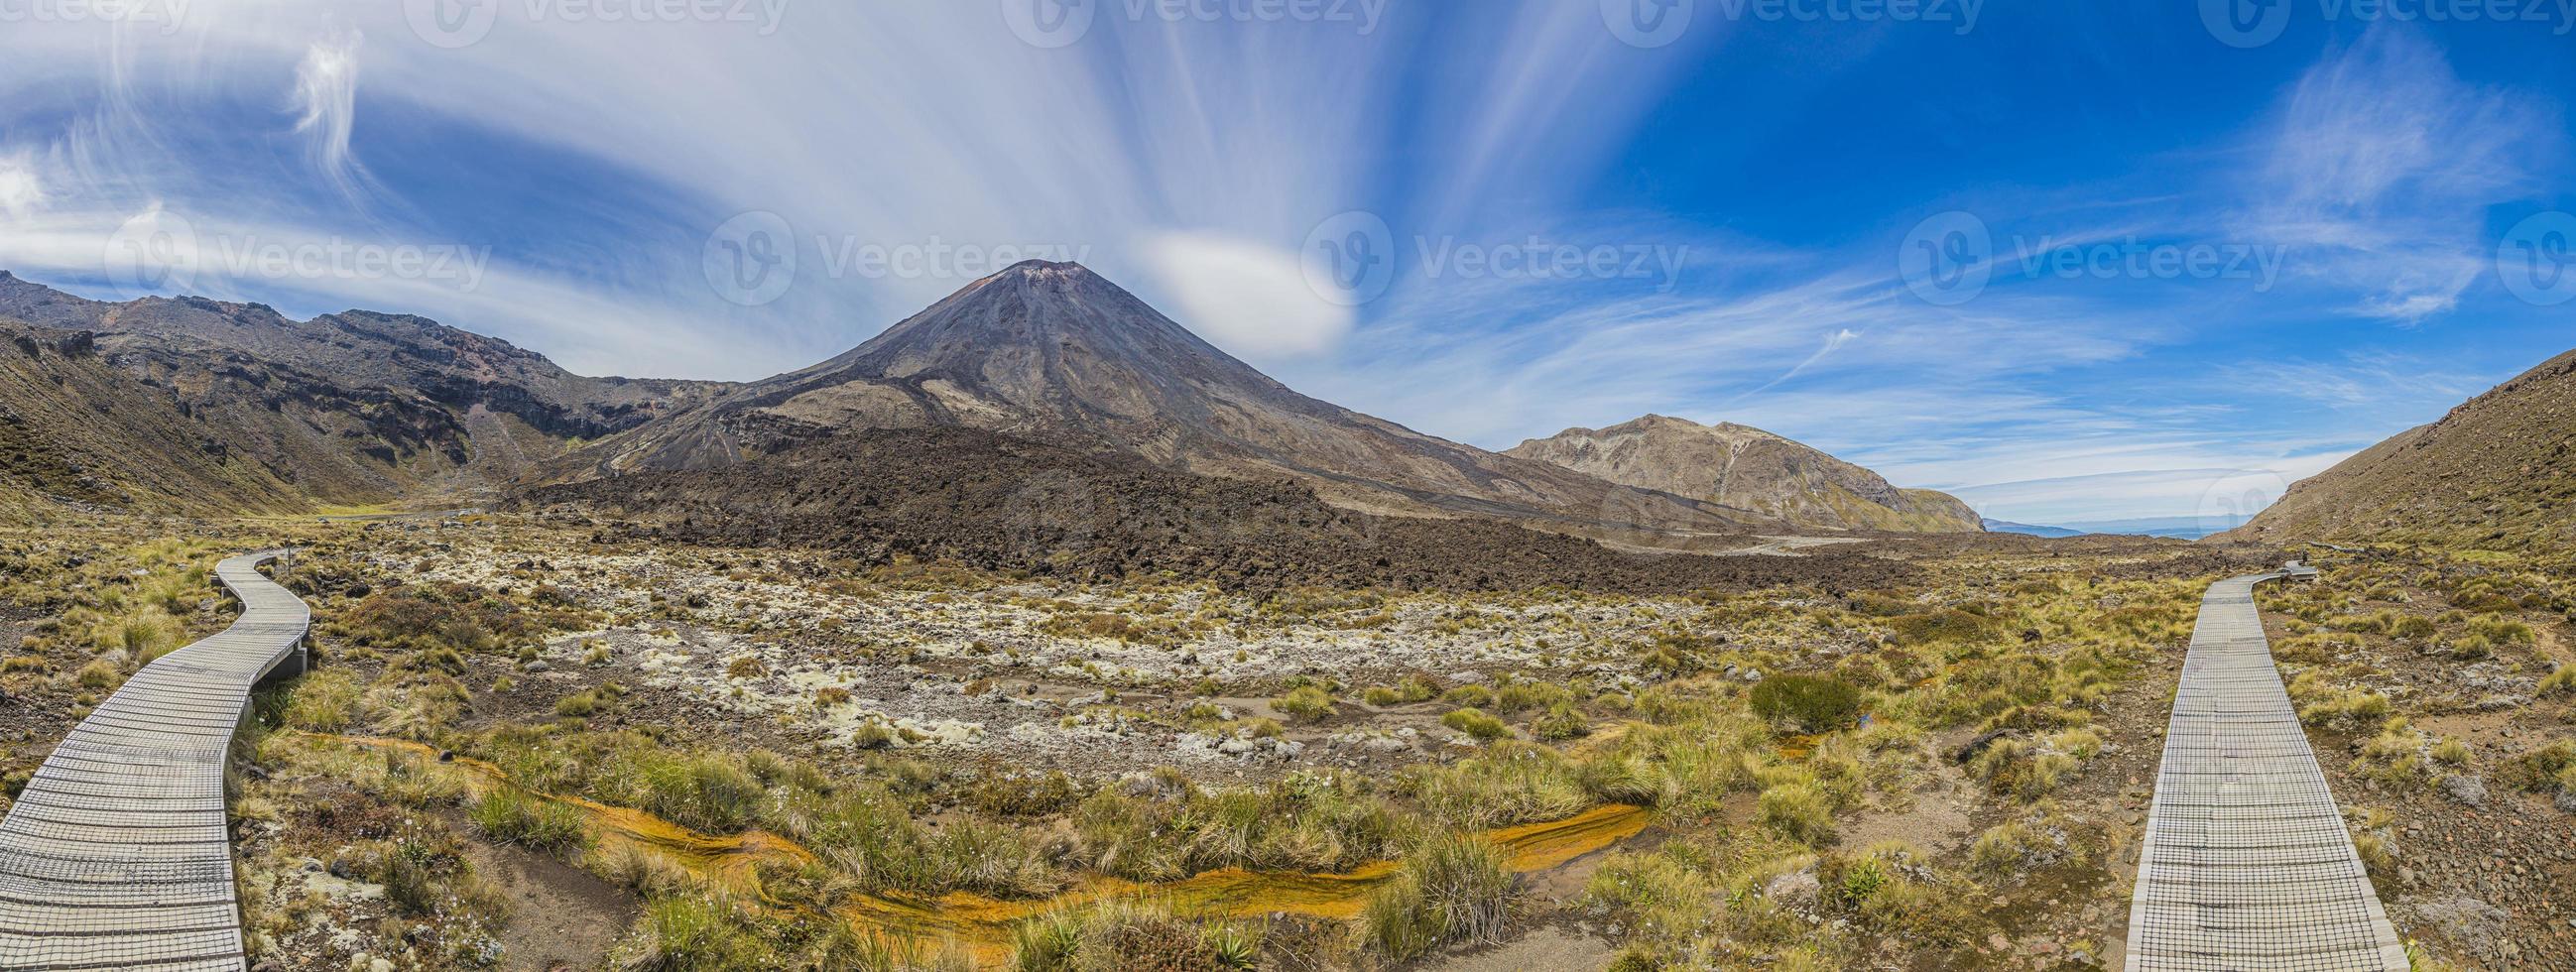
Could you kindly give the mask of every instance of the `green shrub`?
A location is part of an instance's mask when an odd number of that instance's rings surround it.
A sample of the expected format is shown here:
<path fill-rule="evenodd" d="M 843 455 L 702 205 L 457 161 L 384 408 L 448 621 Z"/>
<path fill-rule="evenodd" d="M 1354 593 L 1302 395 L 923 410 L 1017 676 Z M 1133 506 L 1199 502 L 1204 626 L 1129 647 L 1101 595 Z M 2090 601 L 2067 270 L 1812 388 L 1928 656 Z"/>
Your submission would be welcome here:
<path fill-rule="evenodd" d="M 1858 689 L 1835 678 L 1792 674 L 1772 676 L 1755 685 L 1750 696 L 1750 704 L 1755 714 L 1769 720 L 1789 725 L 1807 733 L 1825 732 L 1848 725 L 1857 717 L 1860 701 Z"/>

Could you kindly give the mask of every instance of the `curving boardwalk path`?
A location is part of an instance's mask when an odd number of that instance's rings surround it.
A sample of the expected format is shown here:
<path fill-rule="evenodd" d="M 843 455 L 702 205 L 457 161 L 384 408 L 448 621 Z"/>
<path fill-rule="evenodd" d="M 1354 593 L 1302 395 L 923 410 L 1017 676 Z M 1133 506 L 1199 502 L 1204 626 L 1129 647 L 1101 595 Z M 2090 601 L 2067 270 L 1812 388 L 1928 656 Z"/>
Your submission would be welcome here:
<path fill-rule="evenodd" d="M 42 765 L 0 826 L 0 970 L 241 970 L 244 952 L 227 835 L 224 775 L 227 750 L 253 685 L 282 664 L 299 665 L 310 614 L 302 601 L 255 570 L 271 552 L 223 560 L 217 575 L 241 600 L 245 612 L 229 629 L 169 654 L 145 667 L 69 734 Z"/>
<path fill-rule="evenodd" d="M 2216 582 L 2206 594 L 2175 699 L 2133 896 L 2126 953 L 2129 972 L 2283 972 L 2405 971 L 2408 961 L 2357 854 L 2269 653 L 2251 592 L 2256 584 L 2286 576 L 2312 576 L 2314 569 L 2293 562 L 2285 571 Z"/>

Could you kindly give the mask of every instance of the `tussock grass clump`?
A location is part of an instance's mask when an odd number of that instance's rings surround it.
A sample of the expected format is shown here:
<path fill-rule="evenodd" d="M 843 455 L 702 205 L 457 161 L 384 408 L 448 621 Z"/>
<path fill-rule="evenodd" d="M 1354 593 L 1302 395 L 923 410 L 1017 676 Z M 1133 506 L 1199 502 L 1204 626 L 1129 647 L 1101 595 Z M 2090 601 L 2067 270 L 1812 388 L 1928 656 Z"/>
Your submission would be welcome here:
<path fill-rule="evenodd" d="M 1531 725 L 1532 735 L 1539 739 L 1552 742 L 1576 738 L 1587 735 L 1591 732 L 1591 721 L 1578 709 L 1570 703 L 1559 702 L 1546 713 L 1534 720 Z"/>
<path fill-rule="evenodd" d="M 354 674 L 339 670 L 324 670 L 307 674 L 295 684 L 282 718 L 288 726 L 310 732 L 336 734 L 344 732 L 357 722 L 362 689 Z"/>
<path fill-rule="evenodd" d="M 1271 703 L 1274 709 L 1294 719 L 1303 722 L 1319 722 L 1329 718 L 1335 714 L 1335 701 L 1329 692 L 1316 685 L 1307 685 L 1296 688 Z"/>
<path fill-rule="evenodd" d="M 1080 911 L 1056 910 L 1014 926 L 1012 968 L 1017 972 L 1125 972 L 1132 969 L 1169 970 L 1173 972 L 1226 972 L 1256 968 L 1265 931 L 1259 924 L 1232 922 L 1198 925 L 1174 917 L 1167 906 L 1158 902 L 1114 901 Z"/>
<path fill-rule="evenodd" d="M 2099 737 L 2087 730 L 2078 729 L 2055 735 L 2044 741 L 2010 737 L 1996 739 L 1989 743 L 1970 760 L 1967 766 L 1968 775 L 1983 782 L 1996 793 L 2010 794 L 2028 799 L 2047 795 L 2080 772 L 2083 762 L 2076 754 L 2060 748 L 2061 744 L 2098 749 Z"/>
<path fill-rule="evenodd" d="M 613 711 L 619 706 L 625 691 L 622 685 L 612 682 L 558 699 L 555 709 L 557 716 L 568 718 L 588 718 L 603 712 Z"/>
<path fill-rule="evenodd" d="M 1453 706 L 1464 708 L 1484 708 L 1494 704 L 1495 698 L 1493 691 L 1483 686 L 1470 684 L 1453 688 L 1442 694 L 1441 700 Z"/>
<path fill-rule="evenodd" d="M 605 846 L 585 860 L 586 868 L 604 880 L 649 899 L 676 893 L 689 885 L 693 878 L 684 868 L 662 856 L 628 843 L 617 843 Z"/>
<path fill-rule="evenodd" d="M 1501 848 L 1481 836 L 1450 834 L 1427 839 L 1401 860 L 1396 876 L 1373 894 L 1362 912 L 1360 933 L 1365 948 L 1391 961 L 1404 962 L 1448 943 L 1462 941 L 1495 942 L 1510 915 L 1514 882 Z"/>
<path fill-rule="evenodd" d="M 1413 820 L 1378 795 L 1367 778 L 1347 773 L 1297 773 L 1258 789 L 1206 792 L 1175 775 L 1165 784 L 1178 798 L 1145 798 L 1106 788 L 1084 799 L 1071 816 L 1079 841 L 1075 856 L 1084 865 L 1114 876 L 1141 881 L 1165 880 L 1226 866 L 1271 870 L 1338 871 L 1390 856 L 1416 833 Z"/>
<path fill-rule="evenodd" d="M 1506 715 L 1532 709 L 1542 709 L 1561 704 L 1570 704 L 1573 700 L 1573 693 L 1564 686 L 1552 683 L 1516 681 L 1495 693 L 1493 710 Z"/>
<path fill-rule="evenodd" d="M 1900 644 L 1911 646 L 1975 642 L 1993 635 L 2000 627 L 1996 619 L 1956 608 L 1945 608 L 1935 611 L 1905 615 L 1889 619 L 1887 623 Z"/>
<path fill-rule="evenodd" d="M 1749 696 L 1753 712 L 1764 719 L 1786 724 L 1806 733 L 1819 733 L 1849 725 L 1859 714 L 1860 694 L 1858 688 L 1834 678 L 1802 675 L 1775 675 L 1756 684 Z"/>
<path fill-rule="evenodd" d="M 124 681 L 124 672 L 112 663 L 102 660 L 90 662 L 81 668 L 75 676 L 76 683 L 85 689 L 98 690 L 112 690 Z"/>
<path fill-rule="evenodd" d="M 508 787 L 498 787 L 489 792 L 469 809 L 468 817 L 487 840 L 544 851 L 564 851 L 584 846 L 591 840 L 579 812 L 569 807 L 534 797 Z"/>
<path fill-rule="evenodd" d="M 1972 867 L 1982 872 L 2008 878 L 2082 862 L 2087 858 L 2086 849 L 2077 836 L 2072 823 L 2049 808 L 2042 808 L 2039 812 L 1989 828 L 1972 844 L 1969 856 Z"/>
<path fill-rule="evenodd" d="M 2567 694 L 2576 694 L 2576 665 L 2562 665 L 2538 683 L 2537 691 L 2539 695 L 2548 696 Z"/>
<path fill-rule="evenodd" d="M 1454 710 L 1444 715 L 1441 720 L 1444 726 L 1479 740 L 1491 741 L 1510 737 L 1513 731 L 1502 720 L 1475 708 L 1470 707 Z"/>
<path fill-rule="evenodd" d="M 685 972 L 779 967 L 783 957 L 754 929 L 758 921 L 747 907 L 725 896 L 684 894 L 651 900 L 630 936 L 611 954 L 611 967 L 622 972 Z"/>
<path fill-rule="evenodd" d="M 2556 791 L 2562 794 L 2576 795 L 2576 740 L 2560 740 L 2523 754 L 2514 761 L 2514 774 L 2517 782 L 2527 790 L 2534 792 Z"/>
<path fill-rule="evenodd" d="M 1833 802 L 1822 786 L 1814 782 L 1786 782 L 1773 785 L 1763 790 L 1756 800 L 1756 815 L 1762 824 L 1792 839 L 1811 844 L 1821 843 L 1831 838 L 1834 832 L 1832 814 Z"/>

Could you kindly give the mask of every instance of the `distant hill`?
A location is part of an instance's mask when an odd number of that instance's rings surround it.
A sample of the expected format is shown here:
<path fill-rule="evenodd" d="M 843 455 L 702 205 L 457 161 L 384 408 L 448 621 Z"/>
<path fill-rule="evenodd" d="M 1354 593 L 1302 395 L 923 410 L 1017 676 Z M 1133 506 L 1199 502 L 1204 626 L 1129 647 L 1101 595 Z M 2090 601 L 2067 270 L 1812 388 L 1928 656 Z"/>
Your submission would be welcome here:
<path fill-rule="evenodd" d="M 1504 454 L 1548 463 L 1625 485 L 1694 498 L 1776 519 L 1804 528 L 1922 532 L 1977 532 L 1984 529 L 1977 514 L 1962 501 L 1938 491 L 1897 488 L 1876 473 L 1789 439 L 1752 427 L 1729 423 L 1710 426 L 1667 416 L 1650 415 L 1604 429 L 1569 429 L 1550 438 L 1527 441 Z"/>
<path fill-rule="evenodd" d="M 2411 542 L 2500 550 L 2565 550 L 2576 546 L 2576 350 L 2556 357 L 2452 409 L 2438 421 L 2400 433 L 2291 488 L 2284 497 L 2232 535 L 2279 544 L 2302 540 Z"/>
<path fill-rule="evenodd" d="M 2062 538 L 2082 535 L 2085 531 L 2061 527 L 2026 524 L 1989 518 L 1981 520 L 1983 528 L 1990 532 L 2011 533 L 2048 538 Z"/>
<path fill-rule="evenodd" d="M 15 497 L 0 504 L 28 512 L 68 502 L 109 508 L 182 512 L 285 512 L 335 504 L 373 504 L 429 493 L 495 492 L 524 470 L 584 438 L 613 434 L 711 395 L 722 383 L 580 377 L 511 344 L 414 317 L 351 311 L 295 322 L 262 305 L 183 297 L 112 303 L 81 298 L 0 272 L 0 334 L 14 344 L 0 378 L 0 492 Z"/>

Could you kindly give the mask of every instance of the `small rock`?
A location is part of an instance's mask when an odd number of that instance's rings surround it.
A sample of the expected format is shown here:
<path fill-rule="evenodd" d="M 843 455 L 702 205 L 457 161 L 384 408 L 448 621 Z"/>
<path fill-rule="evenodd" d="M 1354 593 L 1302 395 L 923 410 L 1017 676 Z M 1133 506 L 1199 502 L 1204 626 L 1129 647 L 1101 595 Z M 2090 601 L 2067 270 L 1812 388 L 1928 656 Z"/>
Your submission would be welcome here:
<path fill-rule="evenodd" d="M 1821 897 L 1821 882 L 1813 870 L 1801 870 L 1776 877 L 1764 886 L 1764 896 L 1776 902 L 1793 905 L 1813 904 Z"/>
<path fill-rule="evenodd" d="M 2481 778 L 2469 775 L 2454 774 L 2441 778 L 2439 786 L 2444 795 L 2454 801 L 2473 808 L 2483 808 L 2488 793 Z"/>

